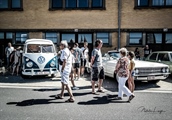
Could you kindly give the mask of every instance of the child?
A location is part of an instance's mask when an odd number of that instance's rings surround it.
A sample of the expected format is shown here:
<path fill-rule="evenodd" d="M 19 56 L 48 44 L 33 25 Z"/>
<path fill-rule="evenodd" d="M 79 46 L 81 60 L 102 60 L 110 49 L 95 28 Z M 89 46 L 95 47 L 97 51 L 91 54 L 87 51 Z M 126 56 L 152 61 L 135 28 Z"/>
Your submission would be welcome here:
<path fill-rule="evenodd" d="M 130 61 L 129 67 L 130 75 L 129 73 L 128 84 L 129 90 L 133 93 L 135 88 L 134 79 L 134 72 L 135 64 L 134 59 L 135 55 L 133 51 L 131 51 L 128 53 L 128 57 Z"/>

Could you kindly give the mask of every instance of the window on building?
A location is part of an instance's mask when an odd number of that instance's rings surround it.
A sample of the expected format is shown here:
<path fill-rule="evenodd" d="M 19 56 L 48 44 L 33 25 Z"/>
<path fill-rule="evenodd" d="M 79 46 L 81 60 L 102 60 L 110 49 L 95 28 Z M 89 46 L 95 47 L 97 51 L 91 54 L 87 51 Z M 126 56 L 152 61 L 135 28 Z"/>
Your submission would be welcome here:
<path fill-rule="evenodd" d="M 75 43 L 75 34 L 62 34 L 61 40 L 65 40 L 69 43 Z"/>
<path fill-rule="evenodd" d="M 19 43 L 23 43 L 27 40 L 28 36 L 28 33 L 24 32 L 16 32 L 15 41 L 15 42 L 21 44 Z"/>
<path fill-rule="evenodd" d="M 162 33 L 154 33 L 155 39 L 155 43 L 158 43 L 156 44 L 161 43 L 162 43 Z"/>
<path fill-rule="evenodd" d="M 13 35 L 12 37 L 12 32 L 7 32 L 6 35 L 6 39 L 12 39 Z"/>
<path fill-rule="evenodd" d="M 142 33 L 135 33 L 131 32 L 133 33 L 129 33 L 129 45 L 142 45 L 142 41 L 143 39 L 142 40 L 142 36 L 143 38 Z"/>
<path fill-rule="evenodd" d="M 172 33 L 166 33 L 165 38 L 165 43 L 168 44 L 172 44 Z"/>
<path fill-rule="evenodd" d="M 8 8 L 8 4 L 9 0 L 0 0 L 0 9 L 7 8 Z"/>
<path fill-rule="evenodd" d="M 52 0 L 52 8 L 62 8 L 63 6 L 63 0 Z"/>
<path fill-rule="evenodd" d="M 66 2 L 66 8 L 76 8 L 77 6 L 77 0 L 68 0 L 64 1 Z"/>
<path fill-rule="evenodd" d="M 85 42 L 92 43 L 92 34 L 78 34 L 78 43 L 84 43 Z"/>
<path fill-rule="evenodd" d="M 164 6 L 164 0 L 152 0 L 152 6 Z"/>
<path fill-rule="evenodd" d="M 98 39 L 102 40 L 103 44 L 109 44 L 110 41 L 109 38 L 110 40 L 109 33 L 97 33 L 96 35 L 96 39 Z"/>
<path fill-rule="evenodd" d="M 4 39 L 4 32 L 0 32 L 0 39 Z"/>
<path fill-rule="evenodd" d="M 148 6 L 149 4 L 149 0 L 138 0 L 138 6 L 142 7 L 143 6 Z"/>
<path fill-rule="evenodd" d="M 22 0 L 0 0 L 0 9 L 9 9 L 7 10 L 14 9 L 21 9 L 22 7 Z"/>
<path fill-rule="evenodd" d="M 57 33 L 55 32 L 46 32 L 45 35 L 45 39 L 51 40 L 53 43 L 57 43 L 57 39 L 58 41 L 57 37 Z"/>
<path fill-rule="evenodd" d="M 77 8 L 88 8 L 89 6 L 89 0 L 78 0 L 77 6 L 79 7 Z"/>
<path fill-rule="evenodd" d="M 81 9 L 85 8 L 90 9 L 95 8 L 93 9 L 97 8 L 99 9 L 100 8 L 104 8 L 105 4 L 105 0 L 50 0 L 50 10 L 51 8 L 54 9 Z"/>
<path fill-rule="evenodd" d="M 92 0 L 92 7 L 95 8 L 103 7 L 103 0 Z"/>
<path fill-rule="evenodd" d="M 162 33 L 147 33 L 147 44 L 152 44 L 156 43 L 157 44 L 161 44 L 162 42 Z"/>
<path fill-rule="evenodd" d="M 145 7 L 152 8 L 150 7 L 155 8 L 157 7 L 158 8 L 172 7 L 172 0 L 135 0 L 136 9 L 138 6 L 138 8 L 141 7 Z"/>
<path fill-rule="evenodd" d="M 172 6 L 172 0 L 166 0 L 166 6 Z"/>

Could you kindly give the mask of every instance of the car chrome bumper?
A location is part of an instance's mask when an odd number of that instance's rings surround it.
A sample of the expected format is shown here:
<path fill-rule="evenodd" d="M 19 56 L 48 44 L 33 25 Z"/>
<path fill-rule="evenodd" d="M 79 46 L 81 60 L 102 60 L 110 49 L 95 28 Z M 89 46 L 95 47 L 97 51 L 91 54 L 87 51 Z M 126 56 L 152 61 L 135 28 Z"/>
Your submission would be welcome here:
<path fill-rule="evenodd" d="M 22 75 L 33 76 L 46 75 L 50 75 L 59 73 L 58 72 L 58 70 L 54 71 L 51 70 L 49 71 L 35 72 L 33 71 L 35 70 L 31 70 L 31 72 L 26 72 L 26 70 L 24 70 L 23 72 L 22 70 Z"/>
<path fill-rule="evenodd" d="M 147 81 L 158 80 L 162 80 L 166 79 L 169 75 L 170 74 L 164 74 L 162 75 L 156 75 L 142 76 L 134 76 L 134 80 Z"/>

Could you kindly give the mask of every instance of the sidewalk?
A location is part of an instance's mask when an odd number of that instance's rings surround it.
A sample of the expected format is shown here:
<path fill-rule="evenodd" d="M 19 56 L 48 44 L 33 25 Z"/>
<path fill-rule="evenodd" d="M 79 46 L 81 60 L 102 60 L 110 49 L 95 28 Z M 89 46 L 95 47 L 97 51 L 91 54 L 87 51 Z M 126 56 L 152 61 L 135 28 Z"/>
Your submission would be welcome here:
<path fill-rule="evenodd" d="M 53 78 L 47 77 L 36 77 L 35 79 L 35 77 L 28 79 L 24 79 L 20 76 L 16 76 L 8 75 L 5 76 L 1 75 L 0 78 L 0 87 L 15 87 L 19 88 L 18 87 L 22 88 L 23 86 L 23 88 L 28 87 L 26 88 L 39 87 L 54 87 L 58 88 L 61 87 L 61 78 L 59 74 L 57 76 Z M 80 80 L 76 81 L 75 82 L 76 86 L 80 87 L 89 86 L 90 86 L 91 89 L 90 77 L 86 76 L 88 77 L 80 78 Z M 71 83 L 70 81 L 70 84 L 72 87 Z"/>

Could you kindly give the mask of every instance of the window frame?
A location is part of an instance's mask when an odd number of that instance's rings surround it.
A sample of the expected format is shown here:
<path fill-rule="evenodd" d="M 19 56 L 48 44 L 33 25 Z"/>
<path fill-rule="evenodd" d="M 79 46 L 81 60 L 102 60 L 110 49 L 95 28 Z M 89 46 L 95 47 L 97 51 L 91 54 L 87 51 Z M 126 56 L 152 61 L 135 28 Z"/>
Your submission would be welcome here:
<path fill-rule="evenodd" d="M 44 38 L 50 40 L 55 44 L 57 44 L 59 40 L 58 41 L 58 37 L 57 32 L 45 32 L 44 35 L 45 35 Z M 47 37 L 47 34 L 45 33 L 52 33 L 56 34 L 56 37 Z M 50 38 L 56 38 L 56 42 L 52 41 L 54 40 L 48 39 Z"/>
<path fill-rule="evenodd" d="M 164 4 L 162 5 L 153 5 L 153 0 L 148 0 L 148 6 L 139 6 L 138 3 L 139 0 L 135 0 L 135 4 L 134 2 L 135 6 L 134 4 L 134 9 L 145 9 L 143 8 L 147 9 L 150 8 L 150 9 L 154 8 L 152 9 L 158 8 L 156 9 L 165 8 L 172 8 L 172 5 L 166 5 L 167 1 L 166 3 L 167 0 L 164 0 Z"/>
<path fill-rule="evenodd" d="M 128 46 L 143 46 L 143 32 L 128 32 Z M 142 39 L 141 44 L 137 43 L 139 44 L 134 44 L 130 43 L 130 37 L 131 39 L 130 34 L 131 33 L 141 33 L 141 37 Z M 137 38 L 136 36 L 135 38 Z"/>
<path fill-rule="evenodd" d="M 8 2 L 8 7 L 6 8 L 0 8 L 0 11 L 23 11 L 23 0 L 20 0 L 20 7 L 18 8 L 14 8 L 12 5 L 12 1 L 14 0 L 7 0 Z"/>
<path fill-rule="evenodd" d="M 14 38 L 15 44 L 20 44 L 24 44 L 25 42 L 29 37 L 29 33 L 27 32 L 20 31 L 22 32 L 19 31 L 17 32 L 15 32 L 15 37 Z M 27 34 L 27 37 L 17 37 L 17 33 L 22 33 Z M 22 43 L 20 39 L 20 41 L 20 43 L 18 43 L 16 39 L 18 38 L 19 38 L 23 39 L 21 38 L 25 38 L 27 39 L 23 42 Z"/>
<path fill-rule="evenodd" d="M 106 8 L 105 9 L 106 3 L 105 5 L 106 1 L 107 0 L 102 0 L 102 7 L 92 7 L 92 0 L 88 0 L 88 7 L 79 7 L 79 2 L 78 4 L 79 0 L 76 0 L 76 7 L 66 7 L 66 0 L 62 0 L 62 6 L 64 7 L 58 7 L 60 8 L 56 7 L 53 7 L 53 0 L 49 0 L 49 9 L 50 11 L 57 10 L 105 10 Z"/>
<path fill-rule="evenodd" d="M 111 32 L 96 32 L 96 41 L 98 39 L 102 40 L 103 44 L 103 46 L 112 46 L 111 42 L 112 42 Z M 99 37 L 98 38 L 97 33 L 107 33 L 108 35 L 108 37 Z M 108 39 L 108 43 L 104 43 L 103 39 Z"/>

